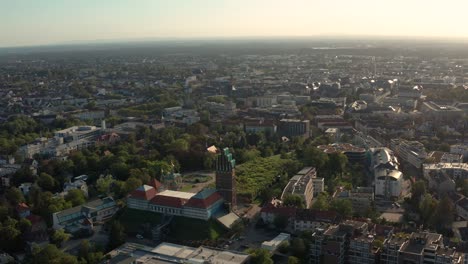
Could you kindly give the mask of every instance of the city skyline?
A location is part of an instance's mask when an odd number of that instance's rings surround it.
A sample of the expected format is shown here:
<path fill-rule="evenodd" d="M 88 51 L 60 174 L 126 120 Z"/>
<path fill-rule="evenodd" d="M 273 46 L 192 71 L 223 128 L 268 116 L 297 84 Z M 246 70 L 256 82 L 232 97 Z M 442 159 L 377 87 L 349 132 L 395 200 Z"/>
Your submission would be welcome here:
<path fill-rule="evenodd" d="M 395 36 L 413 38 L 422 37 L 468 39 L 468 28 L 463 27 L 464 10 L 468 9 L 468 4 L 460 0 L 448 0 L 442 4 L 437 1 L 404 1 L 380 2 L 367 0 L 351 1 L 310 1 L 298 0 L 285 2 L 260 0 L 216 1 L 212 0 L 200 1 L 155 1 L 143 0 L 136 2 L 126 0 L 108 1 L 59 1 L 55 0 L 35 1 L 26 0 L 16 1 L 2 1 L 2 9 L 0 13 L 0 47 L 85 43 L 100 41 L 106 41 L 170 39 L 201 39 L 205 38 L 278 37 L 366 36 L 387 37 Z"/>

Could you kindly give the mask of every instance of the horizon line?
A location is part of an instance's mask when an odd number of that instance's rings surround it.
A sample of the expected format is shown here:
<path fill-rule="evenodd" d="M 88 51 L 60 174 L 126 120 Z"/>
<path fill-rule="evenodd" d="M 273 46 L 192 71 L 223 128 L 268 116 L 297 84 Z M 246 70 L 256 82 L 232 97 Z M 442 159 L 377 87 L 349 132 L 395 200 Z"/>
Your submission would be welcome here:
<path fill-rule="evenodd" d="M 63 46 L 87 45 L 100 44 L 114 44 L 135 43 L 150 42 L 185 41 L 213 41 L 236 40 L 308 40 L 306 39 L 315 40 L 337 39 L 350 40 L 364 40 L 368 41 L 375 40 L 395 40 L 404 41 L 427 40 L 433 42 L 440 42 L 453 43 L 468 42 L 468 37 L 452 36 L 429 36 L 417 35 L 413 36 L 397 35 L 372 35 L 366 34 L 362 35 L 344 34 L 329 34 L 325 35 L 288 35 L 266 36 L 259 35 L 245 36 L 211 36 L 189 37 L 148 37 L 121 39 L 117 38 L 107 39 L 83 40 L 78 40 L 59 42 L 53 42 L 40 44 L 0 46 L 0 49 L 10 49 L 33 48 Z"/>

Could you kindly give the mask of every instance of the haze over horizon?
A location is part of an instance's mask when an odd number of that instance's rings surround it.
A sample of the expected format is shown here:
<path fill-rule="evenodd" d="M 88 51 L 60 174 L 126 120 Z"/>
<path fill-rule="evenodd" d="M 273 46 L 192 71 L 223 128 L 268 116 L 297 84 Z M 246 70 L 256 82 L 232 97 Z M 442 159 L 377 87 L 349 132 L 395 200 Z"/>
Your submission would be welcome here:
<path fill-rule="evenodd" d="M 183 1 L 141 0 L 137 1 L 123 0 L 103 0 L 99 1 L 87 0 L 76 1 L 66 0 L 20 0 L 14 1 L 0 0 L 0 47 L 82 43 L 99 41 L 157 39 L 268 37 L 372 36 L 383 37 L 395 36 L 413 38 L 418 37 L 467 39 L 468 29 L 464 20 L 465 12 L 468 8 L 468 2 L 462 0 L 432 1 L 415 0 L 411 1 L 398 0 L 388 1 L 356 0 L 357 1 L 323 0 L 312 1 L 304 0 L 281 1 L 255 0 L 207 0 L 201 1 L 189 0 Z"/>

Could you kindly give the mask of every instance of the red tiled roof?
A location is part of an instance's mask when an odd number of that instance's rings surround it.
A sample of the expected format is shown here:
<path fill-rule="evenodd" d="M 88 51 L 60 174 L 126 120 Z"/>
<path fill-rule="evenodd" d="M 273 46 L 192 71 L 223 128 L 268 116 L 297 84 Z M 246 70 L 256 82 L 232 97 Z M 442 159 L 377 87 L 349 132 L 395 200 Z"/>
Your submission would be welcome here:
<path fill-rule="evenodd" d="M 155 197 L 157 193 L 156 189 L 152 187 L 146 185 L 147 187 L 151 187 L 145 190 L 145 185 L 144 185 L 135 190 L 130 193 L 130 197 L 136 199 L 146 200 L 148 201 Z"/>
<path fill-rule="evenodd" d="M 156 179 L 152 179 L 148 184 L 148 185 L 154 187 L 158 192 L 160 189 L 163 185 L 161 182 Z"/>
<path fill-rule="evenodd" d="M 204 199 L 202 199 L 195 197 L 195 196 L 188 200 L 188 202 L 184 205 L 190 207 L 202 208 L 206 209 L 216 202 L 222 199 L 221 195 L 217 192 L 213 192 L 210 196 Z"/>
<path fill-rule="evenodd" d="M 337 212 L 331 211 L 323 211 L 307 209 L 301 209 L 303 210 L 298 210 L 296 218 L 300 220 L 309 221 L 333 222 L 337 222 L 338 216 Z"/>
<path fill-rule="evenodd" d="M 23 212 L 31 210 L 30 209 L 28 205 L 24 203 L 20 203 L 16 206 L 16 210 L 19 212 Z"/>
<path fill-rule="evenodd" d="M 296 214 L 297 209 L 294 207 L 282 207 L 266 206 L 268 207 L 263 207 L 261 210 L 261 212 L 274 214 L 277 215 L 285 216 L 289 218 L 290 217 L 294 217 Z"/>
<path fill-rule="evenodd" d="M 187 201 L 188 200 L 176 197 L 161 195 L 156 195 L 151 201 L 152 204 L 169 207 L 182 208 L 182 207 Z"/>
<path fill-rule="evenodd" d="M 32 214 L 26 217 L 26 219 L 27 219 L 32 223 L 30 224 L 34 225 L 38 223 L 43 221 L 42 217 L 41 217 L 37 215 Z"/>

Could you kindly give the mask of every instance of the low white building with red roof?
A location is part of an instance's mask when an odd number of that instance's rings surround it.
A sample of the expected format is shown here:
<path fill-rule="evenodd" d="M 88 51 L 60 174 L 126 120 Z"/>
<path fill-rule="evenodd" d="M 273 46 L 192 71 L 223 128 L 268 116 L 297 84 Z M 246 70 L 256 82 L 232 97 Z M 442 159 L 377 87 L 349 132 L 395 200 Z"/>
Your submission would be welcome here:
<path fill-rule="evenodd" d="M 146 185 L 142 185 L 130 194 L 127 198 L 127 205 L 129 208 L 148 211 L 165 214 L 208 220 L 222 210 L 224 201 L 219 193 L 214 189 L 205 189 L 197 193 L 193 193 L 167 190 L 163 190 L 161 185 L 158 191 L 152 186 Z"/>

